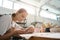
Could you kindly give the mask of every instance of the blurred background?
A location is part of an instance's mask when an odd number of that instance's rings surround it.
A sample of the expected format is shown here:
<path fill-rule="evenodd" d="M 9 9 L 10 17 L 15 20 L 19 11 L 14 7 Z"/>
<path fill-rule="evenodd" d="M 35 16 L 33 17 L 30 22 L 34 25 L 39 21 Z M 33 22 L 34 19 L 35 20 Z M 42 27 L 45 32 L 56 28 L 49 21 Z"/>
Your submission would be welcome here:
<path fill-rule="evenodd" d="M 36 23 L 34 22 L 41 23 L 50 23 L 54 25 L 54 24 L 58 24 L 56 25 L 60 26 L 60 7 L 59 3 L 60 5 L 60 0 L 0 0 L 0 14 L 11 14 L 15 12 L 17 12 L 15 11 L 21 8 L 23 8 L 27 10 L 28 14 L 28 15 L 25 21 L 23 22 L 27 23 L 24 25 L 27 26 L 31 25 L 31 23 Z"/>

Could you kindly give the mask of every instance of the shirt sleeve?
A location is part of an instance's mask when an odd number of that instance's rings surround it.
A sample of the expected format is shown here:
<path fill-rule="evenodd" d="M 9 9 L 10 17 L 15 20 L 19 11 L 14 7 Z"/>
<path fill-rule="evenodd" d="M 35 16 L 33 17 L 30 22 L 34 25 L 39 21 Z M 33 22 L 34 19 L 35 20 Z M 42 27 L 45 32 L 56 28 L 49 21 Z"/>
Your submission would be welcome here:
<path fill-rule="evenodd" d="M 8 15 L 2 15 L 4 16 L 0 17 L 0 35 L 5 35 L 3 34 L 7 32 L 5 31 L 9 30 L 7 29 L 11 27 L 11 17 Z"/>

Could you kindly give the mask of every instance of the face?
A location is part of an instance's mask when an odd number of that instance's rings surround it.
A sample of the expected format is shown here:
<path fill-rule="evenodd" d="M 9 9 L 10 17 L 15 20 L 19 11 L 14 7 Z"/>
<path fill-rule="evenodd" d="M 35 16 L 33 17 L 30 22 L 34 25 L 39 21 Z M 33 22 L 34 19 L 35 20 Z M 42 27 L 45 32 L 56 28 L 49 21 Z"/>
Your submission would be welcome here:
<path fill-rule="evenodd" d="M 19 13 L 16 15 L 17 21 L 22 21 L 26 19 L 27 15 L 27 13 L 25 12 L 21 13 Z"/>

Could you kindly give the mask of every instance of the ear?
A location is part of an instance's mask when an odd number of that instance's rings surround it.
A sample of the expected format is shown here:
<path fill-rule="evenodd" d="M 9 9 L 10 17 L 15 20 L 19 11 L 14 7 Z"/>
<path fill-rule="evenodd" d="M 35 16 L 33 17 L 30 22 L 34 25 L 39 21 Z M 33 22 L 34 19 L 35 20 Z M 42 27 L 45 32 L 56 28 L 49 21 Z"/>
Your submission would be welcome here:
<path fill-rule="evenodd" d="M 15 17 L 17 15 L 14 13 L 13 12 L 12 17 Z"/>

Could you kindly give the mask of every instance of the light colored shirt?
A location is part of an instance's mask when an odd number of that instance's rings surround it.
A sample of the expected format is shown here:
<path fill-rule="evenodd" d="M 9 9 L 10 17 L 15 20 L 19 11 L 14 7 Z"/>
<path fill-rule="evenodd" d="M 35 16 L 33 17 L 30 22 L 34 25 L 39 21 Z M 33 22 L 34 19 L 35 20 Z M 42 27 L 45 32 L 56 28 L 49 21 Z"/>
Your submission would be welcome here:
<path fill-rule="evenodd" d="M 17 30 L 22 30 L 22 29 L 26 30 L 30 28 L 31 27 L 34 28 L 33 24 L 32 26 L 31 24 L 29 27 L 25 28 L 24 28 L 16 23 L 16 22 L 13 21 L 12 23 L 12 27 L 13 27 Z"/>
<path fill-rule="evenodd" d="M 4 15 L 0 17 L 0 35 L 5 35 L 3 34 L 7 32 L 6 31 L 10 28 L 11 28 L 11 16 L 9 15 Z"/>
<path fill-rule="evenodd" d="M 23 28 L 24 27 L 22 27 L 16 23 L 17 22 L 12 21 L 12 27 L 16 28 L 16 30 L 19 30 Z"/>

